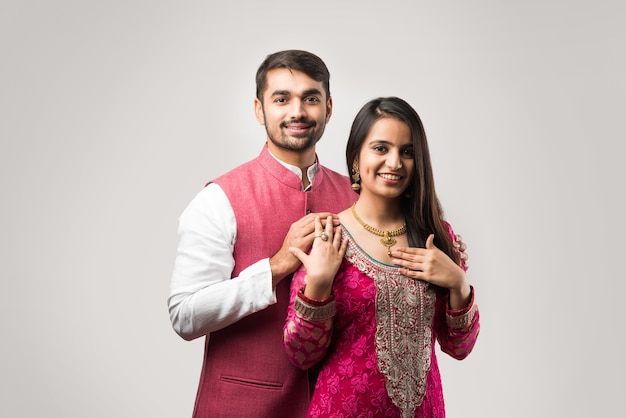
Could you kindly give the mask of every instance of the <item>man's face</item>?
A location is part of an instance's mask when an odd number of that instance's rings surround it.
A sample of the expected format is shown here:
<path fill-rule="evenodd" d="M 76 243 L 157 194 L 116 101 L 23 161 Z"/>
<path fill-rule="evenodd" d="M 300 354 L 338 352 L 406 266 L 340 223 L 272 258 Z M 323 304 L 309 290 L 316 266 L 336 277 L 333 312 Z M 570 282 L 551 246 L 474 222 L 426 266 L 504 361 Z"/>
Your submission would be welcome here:
<path fill-rule="evenodd" d="M 263 95 L 263 103 L 255 98 L 255 112 L 259 123 L 265 126 L 268 138 L 268 145 L 274 154 L 284 151 L 293 151 L 297 152 L 311 150 L 319 140 L 331 115 L 332 105 L 332 100 L 326 96 L 322 82 L 315 81 L 304 73 L 281 68 L 272 70 L 267 73 L 267 85 Z"/>

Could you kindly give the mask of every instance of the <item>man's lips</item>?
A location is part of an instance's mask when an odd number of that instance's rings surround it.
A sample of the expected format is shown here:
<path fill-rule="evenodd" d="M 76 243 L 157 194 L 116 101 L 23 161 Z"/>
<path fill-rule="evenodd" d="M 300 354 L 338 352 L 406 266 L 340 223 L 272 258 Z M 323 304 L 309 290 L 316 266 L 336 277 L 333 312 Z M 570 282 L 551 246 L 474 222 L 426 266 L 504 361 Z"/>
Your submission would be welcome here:
<path fill-rule="evenodd" d="M 294 122 L 296 123 L 282 123 L 283 127 L 291 133 L 296 134 L 301 134 L 305 133 L 315 125 L 311 123 L 298 122 Z"/>

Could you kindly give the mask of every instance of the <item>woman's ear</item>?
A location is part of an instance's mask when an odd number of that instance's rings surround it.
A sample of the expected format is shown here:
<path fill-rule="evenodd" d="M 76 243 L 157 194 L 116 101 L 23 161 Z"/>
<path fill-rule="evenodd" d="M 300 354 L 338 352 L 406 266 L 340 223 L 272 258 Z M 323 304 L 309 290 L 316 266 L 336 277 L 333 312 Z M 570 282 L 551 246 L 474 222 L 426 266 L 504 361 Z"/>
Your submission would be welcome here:
<path fill-rule="evenodd" d="M 351 186 L 354 191 L 358 193 L 359 192 L 361 187 L 360 184 L 360 174 L 357 160 L 356 159 L 353 163 L 352 168 L 352 172 L 351 176 L 352 180 L 352 184 Z"/>

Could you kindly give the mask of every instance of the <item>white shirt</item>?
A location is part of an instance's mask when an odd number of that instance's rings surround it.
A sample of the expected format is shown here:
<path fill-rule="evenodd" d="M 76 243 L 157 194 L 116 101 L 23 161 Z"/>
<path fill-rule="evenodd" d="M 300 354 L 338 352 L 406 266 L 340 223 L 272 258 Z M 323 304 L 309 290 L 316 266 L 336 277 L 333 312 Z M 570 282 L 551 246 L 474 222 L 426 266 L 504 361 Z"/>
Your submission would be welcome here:
<path fill-rule="evenodd" d="M 237 227 L 234 212 L 224 192 L 217 184 L 211 183 L 200 191 L 179 217 L 179 243 L 172 276 L 168 301 L 170 316 L 174 330 L 184 339 L 191 340 L 226 327 L 248 315 L 261 310 L 276 302 L 276 295 L 272 285 L 272 274 L 268 258 L 262 259 L 241 271 L 236 280 L 230 278 L 235 264 L 233 256 Z M 311 183 L 318 169 L 317 162 L 306 171 Z M 301 170 L 297 167 L 281 163 L 302 178 Z"/>

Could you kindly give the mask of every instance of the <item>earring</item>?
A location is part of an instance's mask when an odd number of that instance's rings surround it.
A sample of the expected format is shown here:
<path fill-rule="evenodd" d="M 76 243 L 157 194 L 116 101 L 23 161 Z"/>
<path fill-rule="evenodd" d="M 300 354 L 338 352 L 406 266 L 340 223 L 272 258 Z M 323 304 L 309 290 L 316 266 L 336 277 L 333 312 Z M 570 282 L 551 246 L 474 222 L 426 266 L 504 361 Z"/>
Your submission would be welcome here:
<path fill-rule="evenodd" d="M 360 173 L 358 167 L 358 166 L 355 161 L 352 170 L 353 174 L 351 176 L 353 180 L 351 187 L 355 192 L 359 192 L 360 188 L 361 188 L 360 183 Z"/>

